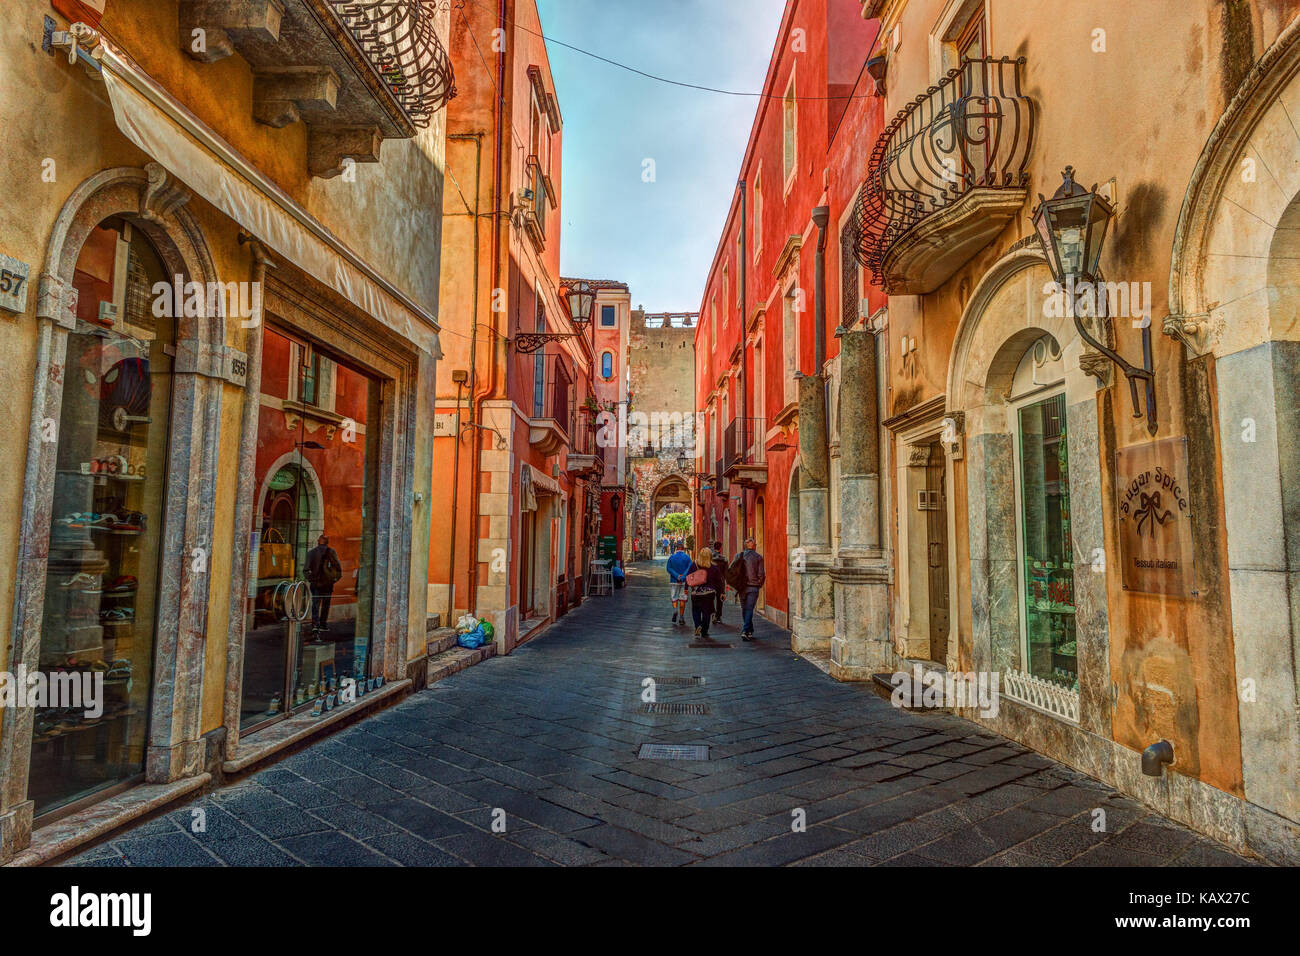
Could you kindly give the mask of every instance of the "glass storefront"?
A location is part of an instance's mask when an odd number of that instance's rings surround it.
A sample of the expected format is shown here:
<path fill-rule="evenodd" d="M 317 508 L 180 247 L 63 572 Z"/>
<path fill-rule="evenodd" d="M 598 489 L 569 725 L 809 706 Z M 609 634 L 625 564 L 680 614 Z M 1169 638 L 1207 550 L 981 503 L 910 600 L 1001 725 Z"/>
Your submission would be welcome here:
<path fill-rule="evenodd" d="M 78 293 L 76 325 L 68 334 L 60 420 L 47 436 L 58 446 L 39 665 L 48 687 L 46 702 L 35 711 L 29 791 L 39 817 L 143 774 L 155 644 L 175 326 L 173 318 L 156 315 L 153 294 L 154 283 L 171 281 L 151 242 L 129 221 L 114 216 L 92 231 L 79 254 L 73 282 Z M 73 705 L 75 684 L 82 688 L 82 699 Z"/>
<path fill-rule="evenodd" d="M 247 598 L 241 729 L 247 730 L 299 709 L 326 710 L 337 704 L 345 678 L 355 678 L 359 694 L 371 689 L 374 491 L 378 449 L 368 430 L 380 402 L 379 382 L 329 355 L 307 340 L 283 329 L 264 329 L 257 462 L 257 497 L 250 535 L 252 561 Z"/>
<path fill-rule="evenodd" d="M 1077 687 L 1076 612 L 1074 595 L 1068 459 L 1064 393 L 1018 408 L 1019 477 L 1026 660 L 1026 670 L 1031 674 L 1071 688 Z"/>

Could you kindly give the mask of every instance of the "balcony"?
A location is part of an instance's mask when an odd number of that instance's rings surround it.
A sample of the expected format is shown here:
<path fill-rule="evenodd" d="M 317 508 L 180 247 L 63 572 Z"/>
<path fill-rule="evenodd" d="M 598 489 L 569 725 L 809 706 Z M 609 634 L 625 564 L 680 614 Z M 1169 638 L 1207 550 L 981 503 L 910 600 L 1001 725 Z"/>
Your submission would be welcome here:
<path fill-rule="evenodd" d="M 934 291 L 980 251 L 1020 212 L 1027 197 L 1027 163 L 1034 134 L 1035 104 L 1021 92 L 1021 71 L 1026 59 L 984 57 L 966 60 L 900 111 L 876 141 L 856 208 L 857 258 L 871 273 L 872 281 L 890 294 L 917 295 Z"/>
<path fill-rule="evenodd" d="M 574 388 L 572 375 L 562 355 L 539 354 L 533 357 L 534 386 L 533 413 L 529 420 L 529 442 L 544 455 L 553 455 L 570 446 L 575 424 Z"/>
<path fill-rule="evenodd" d="M 181 0 L 179 45 L 192 59 L 210 63 L 237 53 L 247 61 L 254 73 L 253 116 L 259 123 L 278 128 L 300 121 L 308 125 L 308 168 L 313 177 L 330 178 L 344 171 L 348 162 L 378 162 L 382 140 L 414 137 L 456 93 L 451 61 L 435 30 L 435 5 L 397 0 Z"/>
<path fill-rule="evenodd" d="M 757 488 L 766 484 L 768 472 L 763 446 L 766 428 L 765 419 L 753 418 L 734 419 L 724 430 L 724 453 L 722 473 L 726 479 L 742 487 Z"/>
<path fill-rule="evenodd" d="M 542 170 L 540 162 L 536 156 L 529 156 L 527 163 L 527 174 L 531 199 L 524 207 L 524 223 L 525 229 L 538 251 L 544 250 L 546 242 L 546 222 L 548 205 L 553 205 L 554 189 L 549 179 Z"/>

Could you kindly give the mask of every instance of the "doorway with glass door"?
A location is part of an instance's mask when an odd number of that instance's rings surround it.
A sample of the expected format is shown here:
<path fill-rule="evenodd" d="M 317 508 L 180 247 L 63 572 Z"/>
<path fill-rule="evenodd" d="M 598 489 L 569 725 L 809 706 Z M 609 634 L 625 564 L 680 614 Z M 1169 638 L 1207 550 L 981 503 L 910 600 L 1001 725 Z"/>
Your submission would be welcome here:
<path fill-rule="evenodd" d="M 336 706 L 349 678 L 362 693 L 373 684 L 371 667 L 377 443 L 367 426 L 378 421 L 382 394 L 380 381 L 345 363 L 293 330 L 268 325 L 264 330 L 256 476 L 256 496 L 248 530 L 251 556 L 245 605 L 245 639 L 240 732 L 247 732 L 296 711 L 322 712 Z"/>

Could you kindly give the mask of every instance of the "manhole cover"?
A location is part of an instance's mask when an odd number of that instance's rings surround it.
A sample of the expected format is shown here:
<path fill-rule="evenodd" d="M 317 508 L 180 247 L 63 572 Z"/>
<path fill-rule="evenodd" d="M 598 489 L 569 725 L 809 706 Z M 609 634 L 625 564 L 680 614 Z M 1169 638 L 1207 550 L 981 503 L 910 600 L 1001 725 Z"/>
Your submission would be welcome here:
<path fill-rule="evenodd" d="M 638 755 L 638 759 L 661 760 L 709 760 L 709 748 L 705 745 L 689 745 L 655 744 L 646 743 L 641 746 Z"/>
<path fill-rule="evenodd" d="M 710 707 L 707 703 L 685 702 L 656 702 L 643 704 L 639 712 L 646 714 L 693 715 L 707 715 L 711 713 Z"/>
<path fill-rule="evenodd" d="M 706 684 L 706 678 L 701 676 L 693 676 L 691 677 L 663 677 L 653 678 L 658 685 L 663 686 L 697 686 Z"/>

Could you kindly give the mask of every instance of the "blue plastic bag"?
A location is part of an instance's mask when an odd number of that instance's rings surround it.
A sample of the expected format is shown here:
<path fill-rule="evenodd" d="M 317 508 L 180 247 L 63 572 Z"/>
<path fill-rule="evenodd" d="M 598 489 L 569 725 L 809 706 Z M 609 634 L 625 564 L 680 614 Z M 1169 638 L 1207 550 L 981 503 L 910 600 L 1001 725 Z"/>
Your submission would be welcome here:
<path fill-rule="evenodd" d="M 462 647 L 473 649 L 479 648 L 487 642 L 487 637 L 481 625 L 472 631 L 458 636 L 457 640 L 457 644 Z"/>

